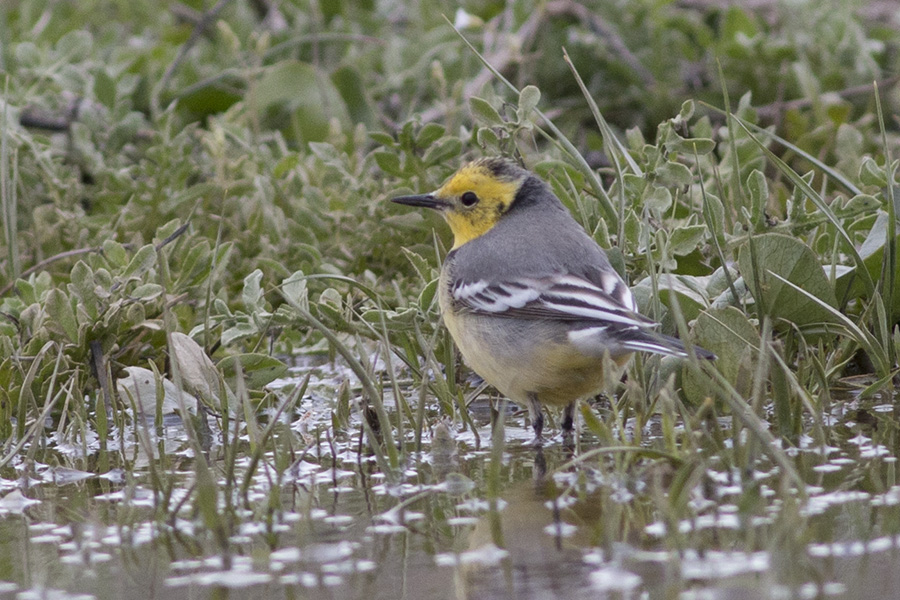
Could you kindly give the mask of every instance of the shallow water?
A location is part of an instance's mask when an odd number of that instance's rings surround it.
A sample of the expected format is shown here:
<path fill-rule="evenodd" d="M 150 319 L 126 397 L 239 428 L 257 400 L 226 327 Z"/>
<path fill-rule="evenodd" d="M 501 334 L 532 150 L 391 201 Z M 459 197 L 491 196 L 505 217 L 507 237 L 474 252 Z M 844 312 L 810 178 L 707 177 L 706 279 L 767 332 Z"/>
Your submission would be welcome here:
<path fill-rule="evenodd" d="M 731 418 L 709 423 L 694 452 L 669 459 L 622 450 L 594 456 L 589 453 L 603 447 L 595 436 L 583 430 L 574 449 L 554 439 L 540 452 L 526 445 L 531 436 L 522 413 L 509 409 L 504 420 L 506 442 L 498 465 L 491 453 L 487 401 L 472 407 L 479 435 L 431 417 L 421 453 L 409 451 L 394 481 L 379 472 L 373 456 L 359 453 L 359 421 L 331 437 L 332 402 L 325 386 L 311 387 L 295 414 L 288 415 L 272 446 L 257 463 L 244 496 L 237 485 L 225 503 L 227 458 L 216 434 L 207 455 L 217 482 L 219 522 L 210 522 L 199 505 L 194 457 L 179 419 L 171 417 L 152 447 L 166 456 L 167 468 L 154 474 L 135 436 L 126 431 L 119 456 L 129 457 L 125 468 L 97 475 L 97 440 L 47 441 L 0 474 L 0 598 L 448 598 L 598 598 L 625 599 L 888 598 L 900 588 L 900 489 L 897 479 L 898 439 L 894 401 L 845 399 L 831 405 L 820 428 L 814 422 L 788 453 L 805 484 L 809 499 L 803 499 L 745 433 L 730 437 Z M 653 417 L 642 427 L 642 446 L 655 447 L 665 424 Z M 239 485 L 252 463 L 249 452 L 234 461 Z M 414 436 L 408 431 L 407 449 L 414 447 Z"/>

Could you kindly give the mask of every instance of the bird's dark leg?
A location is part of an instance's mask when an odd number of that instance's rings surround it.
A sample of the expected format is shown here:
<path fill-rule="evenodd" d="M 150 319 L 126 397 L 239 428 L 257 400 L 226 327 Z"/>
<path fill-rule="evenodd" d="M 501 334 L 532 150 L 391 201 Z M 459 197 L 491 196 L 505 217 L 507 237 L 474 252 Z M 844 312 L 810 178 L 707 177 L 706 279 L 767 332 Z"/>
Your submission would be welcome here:
<path fill-rule="evenodd" d="M 538 447 L 543 445 L 543 439 L 542 434 L 544 419 L 541 405 L 539 401 L 536 393 L 530 392 L 528 395 L 529 404 L 528 405 L 529 413 L 535 435 L 532 445 Z"/>
<path fill-rule="evenodd" d="M 561 435 L 563 448 L 567 454 L 573 455 L 575 448 L 575 440 L 573 435 L 575 422 L 575 410 L 577 401 L 573 401 L 564 407 L 563 416 L 561 425 L 562 429 Z"/>
<path fill-rule="evenodd" d="M 574 416 L 576 405 L 576 401 L 574 401 L 564 407 L 563 417 L 561 425 L 562 428 L 563 438 L 571 435 L 574 429 Z"/>

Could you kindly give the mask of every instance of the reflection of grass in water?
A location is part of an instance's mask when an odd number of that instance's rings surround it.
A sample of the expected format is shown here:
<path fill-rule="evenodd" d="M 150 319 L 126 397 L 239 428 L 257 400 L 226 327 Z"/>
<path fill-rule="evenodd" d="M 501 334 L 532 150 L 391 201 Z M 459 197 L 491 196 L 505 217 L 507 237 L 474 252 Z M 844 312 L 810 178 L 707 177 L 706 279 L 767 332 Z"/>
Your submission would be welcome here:
<path fill-rule="evenodd" d="M 359 391 L 344 384 L 341 393 L 307 396 L 310 375 L 285 386 L 278 396 L 269 396 L 245 418 L 254 401 L 241 387 L 226 412 L 191 418 L 195 428 L 206 420 L 211 433 L 200 447 L 206 469 L 197 460 L 197 447 L 181 428 L 176 444 L 156 432 L 153 420 L 134 422 L 124 409 L 117 409 L 110 422 L 124 422 L 125 449 L 119 449 L 119 428 L 109 430 L 106 449 L 113 464 L 125 457 L 124 481 L 101 483 L 108 500 L 96 500 L 97 488 L 75 483 L 61 486 L 92 524 L 76 531 L 76 548 L 99 536 L 107 519 L 129 533 L 122 544 L 131 553 L 167 551 L 170 557 L 217 557 L 219 563 L 191 566 L 171 580 L 180 586 L 212 585 L 216 570 L 248 569 L 273 576 L 279 560 L 247 562 L 243 557 L 298 547 L 297 576 L 282 585 L 354 586 L 367 578 L 372 589 L 388 589 L 396 580 L 370 576 L 370 565 L 406 565 L 408 579 L 426 578 L 436 560 L 462 591 L 502 590 L 607 588 L 609 574 L 639 574 L 646 589 L 676 585 L 745 586 L 768 560 L 767 590 L 809 582 L 823 568 L 806 548 L 812 542 L 896 535 L 900 516 L 885 491 L 892 487 L 893 462 L 887 461 L 896 427 L 886 406 L 852 397 L 829 404 L 830 416 L 805 421 L 798 451 L 784 452 L 760 447 L 761 437 L 710 401 L 685 419 L 675 412 L 683 408 L 665 387 L 647 408 L 634 407 L 627 399 L 641 393 L 639 374 L 630 381 L 624 399 L 584 405 L 576 455 L 556 444 L 537 454 L 518 440 L 529 438 L 523 415 L 502 405 L 493 431 L 481 415 L 482 440 L 491 439 L 489 449 L 477 450 L 471 430 L 458 433 L 470 446 L 453 440 L 461 425 L 434 421 L 442 413 L 432 406 L 413 418 L 398 402 L 384 407 L 389 426 L 400 417 L 422 430 L 407 430 L 398 456 L 407 466 L 392 479 L 383 477 L 363 432 L 363 415 L 352 402 Z M 66 455 L 50 440 L 29 448 L 37 462 L 90 466 L 94 450 L 91 424 L 72 420 L 65 426 Z M 305 559 L 304 547 L 337 544 L 348 557 L 333 560 Z M 169 531 L 151 543 L 134 544 L 134 532 Z M 57 505 L 60 498 L 44 497 L 42 505 L 26 509 L 31 515 Z M 811 501 L 803 503 L 794 487 L 797 477 L 806 485 Z M 397 387 L 394 396 L 419 392 L 408 383 Z M 417 435 L 425 455 L 410 452 Z M 817 441 L 824 438 L 839 441 L 831 450 Z M 327 378 L 314 383 L 325 388 L 338 382 Z M 774 457 L 789 461 L 792 471 L 785 471 Z M 858 490 L 851 494 L 841 492 L 851 482 Z M 39 499 L 48 484 L 34 486 Z M 127 500 L 143 497 L 143 507 Z M 336 413 L 346 419 L 335 428 Z"/>
<path fill-rule="evenodd" d="M 452 430 L 441 424 L 425 441 L 426 452 L 395 486 L 372 470 L 372 457 L 357 456 L 359 423 L 352 434 L 328 438 L 328 412 L 319 412 L 314 423 L 302 409 L 290 411 L 284 427 L 265 425 L 257 461 L 228 459 L 234 451 L 249 457 L 249 440 L 230 435 L 232 447 L 213 446 L 208 457 L 223 521 L 233 527 L 227 547 L 197 527 L 196 472 L 185 446 L 166 449 L 167 469 L 136 469 L 121 482 L 95 479 L 55 484 L 49 471 L 34 470 L 31 495 L 42 503 L 24 509 L 32 521 L 78 521 L 61 539 L 75 542 L 57 567 L 74 583 L 70 560 L 101 560 L 112 571 L 160 554 L 183 565 L 176 572 L 163 568 L 155 576 L 170 579 L 178 591 L 212 585 L 217 571 L 230 570 L 224 552 L 231 554 L 231 569 L 251 569 L 243 583 L 259 586 L 308 585 L 382 593 L 400 582 L 393 576 L 375 576 L 373 570 L 406 567 L 406 580 L 434 590 L 436 579 L 474 595 L 509 588 L 524 595 L 542 590 L 623 589 L 631 574 L 641 577 L 642 590 L 682 586 L 777 589 L 806 582 L 824 567 L 819 557 L 834 539 L 871 539 L 895 535 L 900 518 L 889 485 L 894 463 L 883 461 L 894 427 L 886 405 L 850 399 L 846 414 L 831 424 L 831 433 L 843 442 L 825 453 L 811 443 L 790 458 L 810 488 L 810 504 L 798 504 L 778 467 L 760 455 L 749 472 L 729 467 L 747 454 L 752 436 L 732 437 L 728 421 L 711 412 L 688 434 L 695 438 L 693 456 L 665 456 L 652 448 L 663 439 L 652 433 L 642 437 L 646 448 L 595 446 L 589 433 L 582 435 L 580 455 L 554 444 L 539 453 L 514 441 L 480 452 L 452 441 Z M 304 419 L 313 439 L 287 468 L 278 467 L 290 426 Z M 20 519 L 6 519 L 7 545 L 42 553 L 48 545 L 23 538 Z M 513 438 L 529 436 L 521 415 L 513 413 L 493 430 Z M 235 482 L 248 482 L 245 494 L 234 484 L 235 504 L 223 504 L 227 465 L 233 464 Z M 736 445 L 724 444 L 733 457 L 722 456 L 714 437 L 723 435 Z M 860 488 L 851 494 L 841 490 L 854 479 Z M 834 568 L 845 568 L 840 560 L 823 572 L 825 582 Z M 50 446 L 40 454 L 41 463 L 53 457 Z M 239 585 L 226 577 L 220 576 L 220 585 Z M 644 424 L 648 432 L 658 424 L 658 418 Z M 146 572 L 133 577 L 146 583 Z"/>

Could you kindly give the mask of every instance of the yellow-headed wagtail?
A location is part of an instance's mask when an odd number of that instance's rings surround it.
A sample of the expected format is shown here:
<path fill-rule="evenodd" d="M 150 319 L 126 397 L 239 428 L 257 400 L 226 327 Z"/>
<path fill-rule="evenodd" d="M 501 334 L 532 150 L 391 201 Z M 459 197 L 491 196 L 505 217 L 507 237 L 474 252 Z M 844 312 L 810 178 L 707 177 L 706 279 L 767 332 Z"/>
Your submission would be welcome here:
<path fill-rule="evenodd" d="M 604 383 L 603 356 L 609 356 L 621 369 L 635 350 L 687 357 L 686 347 L 677 339 L 654 332 L 655 322 L 639 314 L 630 289 L 610 264 L 606 254 L 570 214 L 544 181 L 508 160 L 488 157 L 465 165 L 434 193 L 393 198 L 394 203 L 434 209 L 442 213 L 454 236 L 454 244 L 443 265 L 439 285 L 439 300 L 444 322 L 468 365 L 506 396 L 529 409 L 535 434 L 535 444 L 541 444 L 543 423 L 542 404 L 564 406 L 563 431 L 572 431 L 575 400 L 601 391 Z M 710 352 L 695 346 L 693 350 L 700 358 L 715 358 Z"/>

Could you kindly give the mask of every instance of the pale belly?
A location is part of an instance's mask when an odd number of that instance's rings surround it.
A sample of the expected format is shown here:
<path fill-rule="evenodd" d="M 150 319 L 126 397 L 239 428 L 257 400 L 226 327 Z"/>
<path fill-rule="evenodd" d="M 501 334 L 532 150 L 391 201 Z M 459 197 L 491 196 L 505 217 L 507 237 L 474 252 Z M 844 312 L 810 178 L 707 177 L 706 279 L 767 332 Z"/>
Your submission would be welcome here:
<path fill-rule="evenodd" d="M 568 342 L 564 328 L 555 323 L 538 320 L 525 320 L 467 314 L 455 314 L 445 310 L 443 314 L 445 323 L 467 364 L 486 381 L 515 402 L 527 405 L 529 394 L 534 393 L 543 404 L 564 406 L 577 399 L 597 393 L 604 388 L 605 374 L 603 358 L 587 356 L 579 352 Z M 623 366 L 631 355 L 615 357 L 614 365 Z"/>

